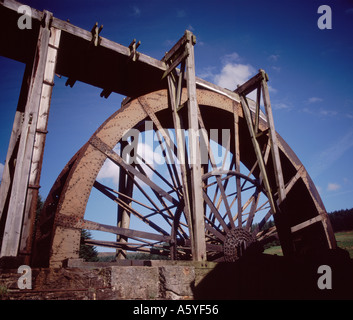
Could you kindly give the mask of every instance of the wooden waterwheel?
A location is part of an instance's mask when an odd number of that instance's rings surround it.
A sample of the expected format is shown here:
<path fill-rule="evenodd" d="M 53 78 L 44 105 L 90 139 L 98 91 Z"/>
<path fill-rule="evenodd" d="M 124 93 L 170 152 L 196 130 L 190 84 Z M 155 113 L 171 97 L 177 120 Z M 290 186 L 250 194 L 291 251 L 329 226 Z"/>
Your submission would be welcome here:
<path fill-rule="evenodd" d="M 261 252 L 261 245 L 275 237 L 279 237 L 284 254 L 304 254 L 313 250 L 335 248 L 335 239 L 324 206 L 316 189 L 306 170 L 295 154 L 286 143 L 276 132 L 272 132 L 265 113 L 261 111 L 260 106 L 243 98 L 251 90 L 238 91 L 240 99 L 236 101 L 226 95 L 200 88 L 196 89 L 197 109 L 197 130 L 196 139 L 198 164 L 194 164 L 191 132 L 185 124 L 190 123 L 189 93 L 185 87 L 180 92 L 179 108 L 173 108 L 171 90 L 160 90 L 129 100 L 105 122 L 101 126 L 67 164 L 57 179 L 45 203 L 37 232 L 34 250 L 34 264 L 58 266 L 66 259 L 78 257 L 81 229 L 96 230 L 116 234 L 116 241 L 93 239 L 86 241 L 92 245 L 116 248 L 118 259 L 126 258 L 126 251 L 154 253 L 171 259 L 223 261 L 235 261 L 248 252 Z M 96 216 L 105 215 L 116 217 L 117 225 L 108 225 L 89 220 L 85 216 L 88 201 L 92 193 L 98 193 L 102 203 Z M 107 162 L 117 167 L 118 185 L 111 180 L 99 180 L 99 172 Z M 274 152 L 275 143 L 280 161 L 281 177 L 283 185 L 282 195 L 280 199 Z M 267 82 L 262 71 L 245 86 Z M 111 212 L 105 212 L 105 202 L 116 203 L 116 208 Z M 202 217 L 195 215 L 195 201 L 199 201 Z M 199 185 L 194 176 L 195 172 L 200 174 Z"/>
<path fill-rule="evenodd" d="M 90 245 L 116 248 L 118 259 L 124 259 L 129 251 L 153 253 L 173 259 L 201 261 L 235 261 L 245 255 L 260 253 L 264 243 L 278 237 L 285 255 L 301 255 L 337 247 L 334 235 L 324 206 L 312 180 L 300 161 L 283 139 L 275 132 L 267 85 L 268 78 L 263 70 L 233 92 L 196 77 L 194 55 L 195 36 L 188 30 L 160 61 L 136 51 L 141 42 L 132 41 L 128 48 L 101 36 L 102 27 L 97 23 L 88 31 L 56 18 L 48 11 L 30 10 L 33 28 L 23 31 L 18 26 L 20 3 L 10 0 L 0 2 L 0 15 L 4 26 L 2 36 L 7 45 L 1 47 L 0 54 L 27 64 L 0 187 L 0 262 L 8 266 L 8 261 L 35 266 L 62 266 L 65 260 L 79 257 L 81 229 L 96 230 L 94 239 L 85 241 Z M 51 98 L 55 74 L 68 78 L 65 85 L 73 86 L 77 80 L 102 89 L 101 96 L 107 98 L 113 92 L 127 96 L 120 109 L 107 119 L 66 165 L 52 187 L 38 221 L 35 226 L 36 207 Z M 107 165 L 114 168 L 116 180 L 100 178 Z M 114 236 L 100 238 L 98 232 L 108 233 Z M 257 92 L 253 101 L 247 97 L 251 92 Z M 105 223 L 107 216 L 112 223 Z"/>

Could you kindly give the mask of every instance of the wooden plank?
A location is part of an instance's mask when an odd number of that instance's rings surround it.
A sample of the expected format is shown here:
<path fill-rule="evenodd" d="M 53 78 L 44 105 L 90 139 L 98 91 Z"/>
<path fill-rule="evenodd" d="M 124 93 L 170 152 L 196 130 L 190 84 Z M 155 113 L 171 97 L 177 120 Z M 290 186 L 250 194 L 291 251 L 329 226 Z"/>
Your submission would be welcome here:
<path fill-rule="evenodd" d="M 77 218 L 74 219 L 70 216 L 65 216 L 64 214 L 60 214 L 57 218 L 58 224 L 65 227 L 70 227 L 72 228 L 83 229 L 101 231 L 111 233 L 133 239 L 138 240 L 142 239 L 146 239 L 163 242 L 168 242 L 171 240 L 171 236 L 152 233 L 144 231 L 136 230 L 127 228 L 108 225 L 95 222 L 83 219 Z"/>
<path fill-rule="evenodd" d="M 167 52 L 161 60 L 165 62 L 169 61 L 173 56 L 175 54 L 179 51 L 186 42 L 187 40 L 186 34 L 184 34 L 184 36 L 180 38 L 178 42 Z"/>
<path fill-rule="evenodd" d="M 296 173 L 285 187 L 285 193 L 288 194 L 294 185 L 299 179 L 301 177 L 305 170 L 303 165 L 302 164 Z"/>
<path fill-rule="evenodd" d="M 251 92 L 255 90 L 258 86 L 259 81 L 262 81 L 264 78 L 264 74 L 260 72 L 259 73 L 247 81 L 243 84 L 237 87 L 238 88 L 233 91 L 241 95 L 245 96 L 244 97 Z"/>
<path fill-rule="evenodd" d="M 90 240 L 85 240 L 85 244 L 95 246 L 100 246 L 114 248 L 119 248 L 130 251 L 136 251 L 148 253 L 152 254 L 169 255 L 169 252 L 165 246 L 160 246 L 162 245 L 156 246 L 156 245 L 151 248 L 144 247 L 147 245 L 141 244 L 125 244 L 123 243 L 110 241 L 94 240 L 88 239 Z"/>
<path fill-rule="evenodd" d="M 168 68 L 164 73 L 162 77 L 163 80 L 166 76 L 167 76 L 183 61 L 189 54 L 186 48 L 185 51 L 173 62 L 171 64 Z"/>
<path fill-rule="evenodd" d="M 223 184 L 219 175 L 215 175 L 217 186 L 213 202 L 215 201 L 218 190 L 219 190 L 221 194 L 221 198 L 219 199 L 222 199 L 225 206 L 227 215 L 232 228 L 235 228 L 235 225 L 233 219 L 228 201 Z M 200 131 L 207 148 L 210 160 L 213 170 L 216 170 L 217 168 L 213 154 L 207 134 L 207 132 L 202 118 L 201 113 L 198 106 L 198 119 L 200 127 Z M 220 201 L 218 206 L 217 204 L 217 210 L 219 207 L 221 202 Z"/>
<path fill-rule="evenodd" d="M 132 200 L 131 198 L 133 190 L 133 182 L 129 175 L 123 170 L 119 170 L 119 198 L 121 197 L 128 207 L 129 205 L 130 207 Z M 128 229 L 130 225 L 130 212 L 120 205 L 118 205 L 117 216 L 117 227 L 124 228 Z M 117 249 L 116 254 L 116 260 L 126 259 L 126 251 Z M 127 243 L 128 239 L 125 235 L 117 234 L 116 240 L 119 242 L 123 242 Z M 120 147 L 121 156 L 123 156 L 124 147 L 128 144 L 127 141 L 121 141 L 121 149 Z M 127 157 L 127 155 L 124 156 Z M 127 197 L 124 196 L 127 195 Z"/>
<path fill-rule="evenodd" d="M 276 208 L 272 195 L 270 186 L 264 161 L 259 145 L 256 139 L 254 129 L 253 127 L 251 114 L 246 101 L 244 97 L 240 96 L 242 108 L 243 108 L 244 117 L 245 117 L 249 131 L 252 142 L 258 163 L 258 164 L 262 177 L 265 188 L 266 194 L 269 200 L 272 211 L 272 212 L 276 213 Z"/>
<path fill-rule="evenodd" d="M 2 0 L 0 4 L 2 6 L 13 11 L 18 12 L 19 7 L 23 5 L 22 3 L 16 1 L 10 0 Z M 36 20 L 41 21 L 43 17 L 43 13 L 36 9 L 32 8 L 31 9 L 31 18 Z"/>
<path fill-rule="evenodd" d="M 239 128 L 239 116 L 237 110 L 237 105 L 233 102 L 234 127 L 235 153 L 235 171 L 240 173 L 240 147 Z M 241 190 L 242 190 L 240 178 L 238 175 L 236 178 L 237 205 L 238 223 L 238 227 L 242 227 L 242 201 Z"/>
<path fill-rule="evenodd" d="M 261 86 L 258 86 L 257 91 L 256 103 L 255 118 L 255 122 L 254 129 L 255 127 L 255 132 L 256 136 L 258 134 L 259 124 L 260 109 L 261 95 Z"/>
<path fill-rule="evenodd" d="M 50 31 L 48 27 L 52 14 L 44 10 L 45 16 L 45 26 L 40 28 L 37 44 L 37 51 L 35 56 L 35 60 L 33 64 L 32 77 L 29 87 L 28 97 L 25 110 L 25 115 L 21 131 L 21 135 L 17 157 L 15 170 L 7 218 L 5 227 L 0 256 L 17 256 L 20 242 L 21 231 L 26 199 L 28 182 L 29 178 L 31 161 L 39 111 L 45 71 L 47 60 L 48 47 L 50 35 Z"/>
<path fill-rule="evenodd" d="M 267 83 L 265 73 L 263 70 L 259 70 L 263 75 L 263 79 L 261 82 L 261 88 L 262 88 L 264 104 L 267 118 L 267 123 L 270 129 L 269 133 L 271 144 L 271 151 L 276 180 L 278 191 L 278 198 L 280 203 L 285 199 L 286 195 L 285 191 L 283 175 L 280 158 L 277 139 L 277 135 L 275 129 L 272 111 L 270 100 Z"/>
<path fill-rule="evenodd" d="M 315 223 L 323 220 L 324 219 L 322 215 L 319 215 L 315 217 L 307 220 L 301 223 L 291 227 L 291 233 L 296 232 L 311 225 Z"/>
<path fill-rule="evenodd" d="M 205 226 L 204 217 L 204 208 L 202 183 L 201 160 L 200 147 L 198 135 L 198 131 L 199 127 L 198 122 L 198 109 L 196 91 L 195 66 L 194 55 L 194 49 L 192 41 L 193 36 L 191 32 L 186 31 L 186 36 L 188 40 L 186 47 L 189 51 L 189 55 L 186 60 L 186 75 L 188 98 L 188 127 L 189 147 L 189 151 L 191 167 L 191 202 L 194 230 L 194 245 L 193 260 L 200 261 L 206 260 Z"/>
<path fill-rule="evenodd" d="M 176 136 L 177 150 L 177 157 L 179 160 L 180 173 L 181 177 L 181 182 L 183 193 L 184 214 L 188 225 L 191 242 L 192 244 L 194 239 L 193 228 L 193 223 L 191 213 L 192 209 L 191 208 L 190 195 L 188 181 L 187 158 L 186 152 L 185 137 L 184 131 L 182 128 L 182 121 L 177 111 L 178 106 L 180 102 L 181 86 L 182 75 L 184 71 L 185 66 L 183 63 L 179 78 L 177 83 L 178 87 L 176 87 L 176 83 L 173 78 L 171 73 L 167 78 L 168 86 L 168 91 L 169 95 L 174 127 Z"/>
<path fill-rule="evenodd" d="M 224 231 L 229 231 L 229 227 L 227 225 L 219 212 L 213 202 L 209 197 L 205 191 L 203 191 L 203 195 L 205 203 L 209 206 L 212 212 L 216 218 L 219 222 L 222 227 L 223 227 Z"/>
<path fill-rule="evenodd" d="M 61 20 L 55 17 L 53 17 L 51 24 L 53 28 L 61 30 L 74 36 L 78 40 L 82 39 L 90 42 L 92 38 L 92 34 L 89 30 L 85 30 L 74 25 L 69 22 Z M 195 82 L 198 87 L 213 91 L 228 97 L 236 102 L 240 102 L 238 94 L 230 90 L 218 86 L 195 76 Z M 159 60 L 146 55 L 142 53 L 139 53 L 138 68 L 141 70 L 147 66 L 160 71 L 162 76 L 167 69 L 167 65 L 164 60 Z M 99 46 L 110 50 L 115 54 L 123 56 L 127 58 L 130 56 L 130 52 L 129 48 L 120 44 L 100 36 L 100 41 Z M 10 0 L 5 0 L 0 3 L 0 5 L 17 13 L 18 7 L 23 4 Z M 44 13 L 31 7 L 32 19 L 41 21 Z M 255 110 L 255 102 L 249 99 L 250 109 Z M 174 55 L 173 48 L 167 53 L 168 57 Z M 180 41 L 181 43 L 186 40 L 184 35 Z M 179 48 L 177 44 L 175 47 L 176 51 Z M 265 119 L 262 115 L 259 116 Z"/>
<path fill-rule="evenodd" d="M 249 231 L 251 230 L 252 223 L 256 212 L 256 209 L 258 204 L 259 198 L 260 200 L 259 192 L 256 190 L 254 195 L 253 196 L 252 204 L 250 210 L 248 218 L 246 224 L 245 229 Z"/>
<path fill-rule="evenodd" d="M 24 74 L 19 98 L 16 112 L 11 134 L 5 162 L 4 167 L 2 178 L 0 186 L 0 219 L 6 219 L 8 206 L 8 202 L 10 198 L 11 194 L 11 188 L 14 174 L 17 155 L 18 149 L 18 144 L 20 139 L 22 123 L 24 118 L 24 110 L 26 105 L 28 94 L 29 88 L 29 84 L 31 80 L 32 72 L 32 65 L 27 63 Z"/>
<path fill-rule="evenodd" d="M 211 226 L 207 223 L 205 223 L 205 226 L 206 230 L 210 232 L 216 236 L 220 241 L 224 242 L 225 240 L 225 236 L 220 232 Z"/>
<path fill-rule="evenodd" d="M 31 249 L 32 238 L 36 212 L 38 195 L 45 143 L 50 106 L 51 97 L 54 83 L 55 69 L 60 38 L 61 31 L 53 28 L 51 28 L 50 33 L 49 45 L 45 70 L 41 97 L 37 124 L 30 171 L 29 182 L 29 186 L 33 186 L 27 189 L 26 203 L 22 231 L 21 235 L 20 252 L 29 256 Z"/>

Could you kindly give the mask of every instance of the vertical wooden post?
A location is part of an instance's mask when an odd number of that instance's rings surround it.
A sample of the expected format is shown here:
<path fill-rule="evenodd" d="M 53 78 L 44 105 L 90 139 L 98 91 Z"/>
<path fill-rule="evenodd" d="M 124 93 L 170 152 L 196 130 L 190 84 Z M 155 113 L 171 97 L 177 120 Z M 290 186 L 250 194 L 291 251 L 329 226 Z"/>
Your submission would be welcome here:
<path fill-rule="evenodd" d="M 43 13 L 43 24 L 40 28 L 34 60 L 32 66 L 31 78 L 28 85 L 28 92 L 23 121 L 19 131 L 19 142 L 16 157 L 15 155 L 16 162 L 11 183 L 12 187 L 7 189 L 7 198 L 10 191 L 9 201 L 4 232 L 3 235 L 0 257 L 14 257 L 18 256 L 20 245 L 23 220 L 28 219 L 28 215 L 24 211 L 32 206 L 32 203 L 26 207 L 26 199 L 28 191 L 33 153 L 34 146 L 36 135 L 38 119 L 40 112 L 40 107 L 42 99 L 43 84 L 45 80 L 45 73 L 47 65 L 48 45 L 49 45 L 50 33 L 49 25 L 52 18 L 52 13 L 45 11 Z M 24 229 L 27 234 L 23 240 L 23 248 L 27 247 L 28 236 L 31 232 L 31 228 L 26 226 Z M 40 180 L 33 175 L 32 181 L 36 183 Z M 50 95 L 47 90 L 46 97 L 50 99 Z M 41 153 L 37 158 L 42 159 Z M 38 168 L 37 172 L 40 173 L 40 169 Z"/>
<path fill-rule="evenodd" d="M 264 70 L 260 69 L 258 74 L 239 87 L 235 90 L 239 95 L 243 111 L 245 117 L 256 156 L 261 175 L 261 179 L 264 185 L 271 209 L 277 228 L 278 235 L 281 242 L 283 253 L 287 255 L 293 254 L 293 245 L 290 226 L 288 220 L 285 214 L 286 210 L 285 208 L 286 204 L 284 200 L 286 196 L 283 176 L 276 134 L 270 101 L 267 83 L 268 79 L 267 75 Z M 265 113 L 267 122 L 269 129 L 269 138 L 273 163 L 274 173 L 278 197 L 278 199 L 275 203 L 268 178 L 265 161 L 262 155 L 257 138 L 257 134 L 260 111 L 260 104 L 261 90 L 264 103 Z M 255 115 L 255 124 L 253 124 L 252 116 L 247 102 L 246 95 L 257 89 L 257 97 Z"/>
<path fill-rule="evenodd" d="M 239 117 L 238 112 L 236 109 L 237 107 L 235 102 L 233 102 L 234 127 L 235 143 L 235 155 L 234 159 L 235 163 L 235 168 L 236 172 L 240 172 L 240 150 L 239 129 Z M 242 227 L 242 207 L 241 188 L 241 184 L 240 177 L 237 176 L 236 179 L 237 202 L 238 222 L 238 227 Z"/>
<path fill-rule="evenodd" d="M 186 31 L 186 36 L 187 40 L 186 48 L 189 54 L 186 59 L 186 77 L 188 97 L 188 124 L 189 146 L 190 163 L 191 173 L 191 194 L 192 204 L 191 202 L 193 225 L 194 239 L 194 249 L 193 260 L 200 261 L 206 260 L 205 224 L 204 219 L 204 208 L 202 178 L 201 158 L 200 149 L 199 136 L 198 109 L 196 93 L 195 68 L 194 53 L 194 36 L 190 31 Z"/>
<path fill-rule="evenodd" d="M 178 157 L 180 161 L 181 176 L 184 198 L 184 212 L 189 224 L 189 229 L 192 248 L 192 255 L 194 260 L 199 261 L 206 260 L 206 251 L 203 192 L 202 171 L 199 135 L 199 127 L 198 106 L 197 102 L 194 51 L 195 37 L 191 32 L 187 30 L 184 35 L 169 52 L 168 51 L 163 59 L 167 64 L 168 68 L 162 77 L 167 77 L 169 93 L 178 150 Z M 184 79 L 186 80 L 187 94 L 188 124 L 184 125 L 182 120 L 179 115 L 181 99 L 182 83 Z M 184 129 L 188 131 L 188 152 L 186 152 Z M 181 68 L 178 74 L 175 69 L 181 63 Z"/>
<path fill-rule="evenodd" d="M 21 237 L 20 254 L 26 257 L 25 261 L 28 265 L 32 247 L 33 231 L 37 206 L 38 195 L 40 186 L 40 180 L 45 144 L 51 99 L 54 82 L 55 70 L 60 39 L 61 32 L 62 31 L 51 27 L 48 51 L 45 66 L 44 77 L 41 96 L 39 106 L 39 110 L 32 156 L 28 186 Z"/>
<path fill-rule="evenodd" d="M 20 139 L 22 122 L 24 118 L 24 112 L 26 104 L 29 89 L 28 84 L 30 80 L 32 72 L 32 64 L 27 64 L 25 70 L 24 74 L 19 98 L 16 112 L 12 130 L 5 162 L 0 188 L 0 245 L 2 237 L 4 225 L 6 221 L 8 205 L 9 199 L 10 201 L 11 190 L 16 161 L 17 156 L 18 146 Z"/>
<path fill-rule="evenodd" d="M 264 105 L 266 113 L 267 122 L 270 129 L 269 134 L 271 145 L 271 151 L 274 168 L 275 175 L 278 191 L 278 195 L 279 203 L 283 202 L 285 198 L 285 190 L 282 170 L 281 165 L 279 152 L 278 147 L 276 131 L 275 130 L 273 117 L 268 88 L 267 83 L 267 76 L 264 70 L 260 70 L 262 77 L 261 86 L 263 94 Z"/>
<path fill-rule="evenodd" d="M 133 188 L 133 181 L 128 175 L 125 170 L 119 168 L 119 192 L 120 192 L 130 197 L 132 196 Z M 128 229 L 130 225 L 130 212 L 129 212 L 119 204 L 118 207 L 118 212 L 117 227 L 124 228 Z M 126 250 L 120 249 L 116 249 L 116 260 L 126 259 Z M 117 235 L 117 242 L 128 242 L 127 236 Z M 128 145 L 128 142 L 122 140 L 120 154 L 123 158 L 124 155 L 123 152 L 124 148 Z M 130 204 L 131 200 L 124 199 L 123 196 L 119 195 L 125 203 Z M 127 161 L 126 154 L 124 160 Z"/>

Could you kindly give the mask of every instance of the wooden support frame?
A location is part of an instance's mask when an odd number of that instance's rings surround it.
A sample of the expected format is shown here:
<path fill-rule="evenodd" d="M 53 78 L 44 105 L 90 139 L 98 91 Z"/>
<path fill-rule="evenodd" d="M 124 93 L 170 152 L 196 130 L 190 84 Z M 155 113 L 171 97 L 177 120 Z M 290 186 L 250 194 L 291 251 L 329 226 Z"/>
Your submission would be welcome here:
<path fill-rule="evenodd" d="M 201 261 L 206 260 L 205 224 L 204 219 L 204 203 L 201 160 L 199 138 L 199 112 L 196 95 L 196 83 L 194 53 L 194 46 L 196 42 L 196 38 L 191 32 L 187 30 L 184 35 L 176 44 L 165 56 L 162 60 L 167 64 L 167 68 L 162 78 L 167 77 L 170 100 L 173 115 L 174 127 L 176 131 L 176 136 L 179 159 L 185 159 L 185 163 L 181 163 L 181 168 L 182 184 L 184 192 L 184 211 L 189 223 L 190 235 L 193 243 L 192 252 L 194 261 Z M 187 126 L 183 124 L 178 112 L 180 109 L 182 84 L 185 76 L 187 92 L 188 121 Z M 185 141 L 185 137 L 182 129 L 188 130 L 189 143 L 188 150 L 186 150 Z M 176 67 L 181 64 L 181 69 L 177 72 Z M 187 160 L 187 153 L 189 156 L 189 164 Z M 190 180 L 187 179 L 189 174 Z"/>
<path fill-rule="evenodd" d="M 1 184 L 0 215 L 7 210 L 5 227 L 2 242 L 0 257 L 15 257 L 20 254 L 29 257 L 23 260 L 28 263 L 31 250 L 31 245 L 36 206 L 37 201 L 41 168 L 42 164 L 49 109 L 54 79 L 57 51 L 60 38 L 60 31 L 50 27 L 53 13 L 43 11 L 43 23 L 39 30 L 36 51 L 29 75 L 26 101 L 23 116 L 23 123 L 19 122 L 17 113 L 15 120 L 12 140 L 12 144 L 19 138 L 18 149 L 10 143 L 4 172 L 5 182 Z M 15 159 L 16 164 L 10 163 L 10 159 Z"/>
<path fill-rule="evenodd" d="M 238 93 L 240 99 L 243 112 L 249 131 L 260 171 L 260 175 L 271 209 L 269 213 L 273 215 L 278 231 L 278 235 L 282 244 L 282 249 L 285 254 L 292 254 L 294 250 L 292 239 L 292 231 L 285 216 L 285 210 L 280 210 L 280 206 L 285 207 L 286 192 L 285 188 L 276 132 L 275 129 L 272 111 L 267 83 L 268 77 L 264 70 L 260 69 L 258 74 L 233 91 Z M 268 127 L 266 134 L 269 136 L 269 145 L 271 149 L 273 168 L 276 185 L 276 191 L 271 190 L 266 164 L 264 159 L 257 139 L 265 133 L 258 133 L 259 126 L 260 108 L 260 101 L 262 95 L 264 106 L 266 119 Z M 257 89 L 257 97 L 255 107 L 255 124 L 251 113 L 246 95 Z M 273 197 L 277 194 L 277 200 Z"/>
<path fill-rule="evenodd" d="M 278 211 L 278 205 L 284 201 L 285 197 L 285 190 L 282 169 L 280 159 L 278 146 L 272 111 L 267 84 L 268 77 L 264 70 L 260 69 L 259 73 L 239 87 L 234 91 L 239 94 L 244 116 L 246 120 L 260 170 L 265 189 L 270 203 L 271 209 L 274 214 Z M 260 104 L 261 92 L 263 98 L 266 118 L 268 126 L 269 126 L 268 131 L 275 176 L 277 188 L 278 198 L 277 204 L 275 204 L 272 191 L 269 183 L 268 176 L 265 164 L 259 144 L 257 140 L 258 136 L 258 132 L 260 109 Z M 257 89 L 257 97 L 255 113 L 255 125 L 253 122 L 249 105 L 246 96 L 246 95 Z"/>

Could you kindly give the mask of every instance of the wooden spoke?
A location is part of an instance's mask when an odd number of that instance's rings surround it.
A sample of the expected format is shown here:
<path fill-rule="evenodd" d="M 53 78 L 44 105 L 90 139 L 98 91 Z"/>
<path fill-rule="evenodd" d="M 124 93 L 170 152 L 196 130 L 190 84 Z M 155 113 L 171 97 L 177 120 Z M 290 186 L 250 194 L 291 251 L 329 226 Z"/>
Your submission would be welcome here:
<path fill-rule="evenodd" d="M 109 198 L 116 202 L 120 205 L 122 206 L 128 211 L 136 216 L 151 227 L 162 234 L 167 235 L 168 235 L 168 232 L 164 230 L 160 227 L 151 221 L 143 215 L 134 209 L 129 205 L 128 205 L 122 200 L 115 196 L 110 192 L 102 185 L 96 181 L 93 186 L 104 194 Z"/>
<path fill-rule="evenodd" d="M 179 202 L 157 185 L 153 182 L 145 175 L 122 159 L 115 151 L 110 148 L 101 140 L 97 137 L 93 137 L 90 142 L 93 146 L 103 153 L 112 161 L 128 172 L 132 174 L 148 185 L 152 189 L 161 196 L 165 198 L 173 204 L 178 205 Z"/>

